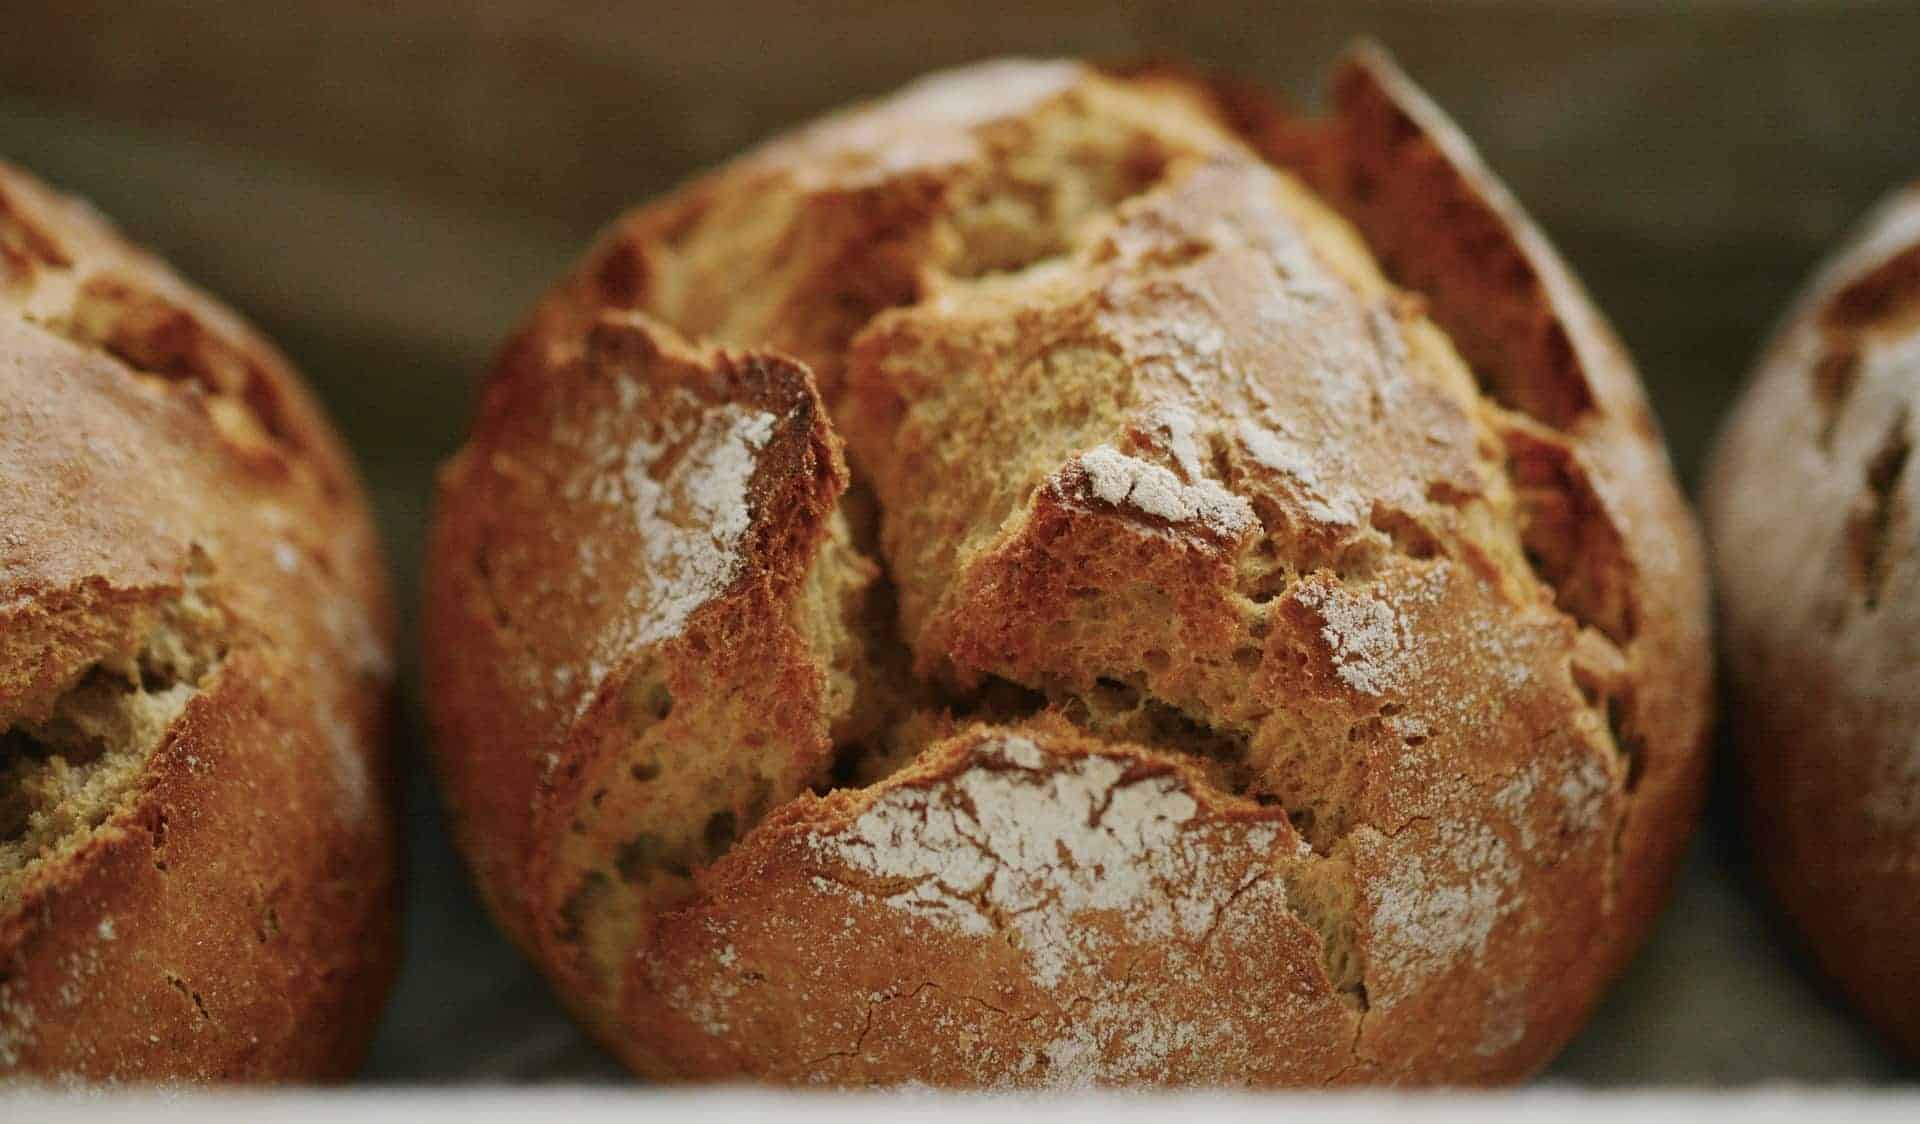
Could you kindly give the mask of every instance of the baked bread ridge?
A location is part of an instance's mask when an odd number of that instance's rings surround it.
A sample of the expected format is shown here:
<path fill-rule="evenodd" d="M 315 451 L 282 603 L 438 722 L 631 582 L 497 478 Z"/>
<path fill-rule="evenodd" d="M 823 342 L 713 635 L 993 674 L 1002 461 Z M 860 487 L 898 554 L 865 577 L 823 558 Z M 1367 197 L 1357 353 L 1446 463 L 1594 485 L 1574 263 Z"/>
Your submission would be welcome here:
<path fill-rule="evenodd" d="M 1752 842 L 1766 880 L 1819 967 L 1875 1026 L 1909 1056 L 1920 1057 L 1920 906 L 1920 703 L 1920 546 L 1914 473 L 1908 465 L 1920 395 L 1920 183 L 1891 194 L 1816 273 L 1761 356 L 1713 454 L 1705 495 L 1723 614 L 1735 733 Z"/>
<path fill-rule="evenodd" d="M 1550 377 L 1587 389 L 1572 413 L 1540 406 L 1526 347 L 1482 346 L 1469 369 L 1435 319 L 1481 315 L 1466 289 L 1481 261 L 1431 271 L 1439 295 L 1411 296 L 1382 275 L 1361 237 L 1310 191 L 1337 144 L 1374 142 L 1366 107 L 1347 98 L 1327 124 L 1301 122 L 1191 75 L 1006 62 L 935 77 L 777 140 L 618 222 L 501 352 L 472 441 L 445 473 L 427 587 L 437 753 L 466 848 L 490 902 L 594 1032 L 639 1071 L 664 1078 L 957 1084 L 1495 1082 L 1532 1073 L 1576 1030 L 1656 908 L 1698 800 L 1707 669 L 1699 548 L 1626 360 L 1549 250 L 1463 145 L 1425 105 L 1394 128 L 1426 146 L 1389 180 L 1442 186 L 1484 221 L 1462 236 L 1508 269 L 1483 346 L 1549 333 Z M 761 640 L 732 626 L 762 564 L 750 551 L 686 625 L 692 644 L 634 644 L 586 694 L 553 689 L 571 666 L 499 658 L 484 597 L 505 595 L 511 617 L 567 614 L 568 634 L 596 615 L 483 577 L 495 551 L 573 550 L 590 533 L 529 499 L 509 514 L 501 492 L 539 482 L 523 440 L 503 449 L 491 420 L 511 395 L 559 397 L 593 336 L 621 317 L 660 337 L 704 334 L 713 372 L 730 349 L 787 350 L 819 385 L 825 445 L 845 432 L 856 477 L 827 491 L 851 530 L 774 564 L 773 666 L 801 668 L 779 710 L 812 718 L 782 733 L 791 797 L 736 805 L 768 816 L 662 897 L 610 889 L 649 836 L 649 797 L 623 795 L 632 817 L 606 829 L 613 786 L 574 785 L 570 760 L 616 780 L 624 744 L 659 745 L 627 699 L 666 668 L 693 680 L 753 658 L 697 639 Z M 1006 741 L 1024 738 L 1021 770 L 1066 781 L 1092 755 L 1179 777 L 1198 806 L 1264 808 L 1275 851 L 1258 895 L 1273 948 L 1261 969 L 1294 988 L 1292 1006 L 1217 961 L 1195 967 L 1182 995 L 1213 994 L 1214 1021 L 1138 1025 L 1150 1003 L 1098 971 L 1076 993 L 1045 967 L 1059 950 L 989 903 L 992 887 L 899 871 L 952 843 L 897 823 L 879 868 L 821 850 L 849 812 L 1007 771 Z M 769 742 L 773 709 L 707 726 L 678 752 L 724 762 Z M 1115 933 L 1114 964 L 1169 956 L 1166 930 L 1090 906 L 1073 915 Z M 1335 84 L 1401 108 L 1413 96 L 1376 56 L 1359 55 Z M 827 689 L 851 659 L 869 661 L 867 733 L 840 738 L 852 692 Z M 798 575 L 832 569 L 840 614 L 802 613 Z M 1108 1018 L 1072 1042 L 1047 1018 L 1097 1005 L 1103 988 Z M 1396 216 L 1347 207 L 1361 233 L 1408 242 Z M 794 940 L 801 919 L 839 918 L 850 943 Z M 755 467 L 745 524 L 767 520 L 765 466 Z M 562 585 L 578 577 L 523 559 L 520 573 Z M 872 562 L 822 566 L 832 543 Z M 1429 263 L 1416 243 L 1389 270 Z"/>
<path fill-rule="evenodd" d="M 475 757 L 445 758 L 452 816 L 489 901 L 515 939 L 530 950 L 578 939 L 575 933 L 538 932 L 539 916 L 568 928 L 567 909 L 525 878 L 529 867 L 567 862 L 536 829 L 561 833 L 585 787 L 619 809 L 634 781 L 662 779 L 657 771 L 638 778 L 611 735 L 625 732 L 653 758 L 663 737 L 685 739 L 732 707 L 759 740 L 795 752 L 797 762 L 766 761 L 742 781 L 775 783 L 788 799 L 825 768 L 835 732 L 852 737 L 853 684 L 844 684 L 833 710 L 810 645 L 848 616 L 857 617 L 876 570 L 852 554 L 836 501 L 848 484 L 845 463 L 810 378 L 794 361 L 768 355 L 691 347 L 644 314 L 608 310 L 584 335 L 564 334 L 548 346 L 511 350 L 486 388 L 471 443 L 442 471 L 440 507 L 430 551 L 426 659 L 431 698 L 459 697 L 471 706 L 435 707 L 437 743 L 466 746 Z M 713 784 L 677 771 L 700 762 L 666 756 L 672 813 L 702 812 L 665 850 L 703 843 L 704 819 L 725 810 L 750 823 L 766 809 L 704 807 Z M 837 642 L 820 638 L 819 654 L 831 658 Z M 859 640 L 841 623 L 840 648 Z M 851 653 L 841 661 L 850 668 L 869 661 Z"/>
<path fill-rule="evenodd" d="M 1224 92 L 1260 150 L 1301 174 L 1363 232 L 1393 279 L 1414 289 L 1505 413 L 1502 434 L 1516 485 L 1534 494 L 1527 517 L 1542 531 L 1532 545 L 1578 619 L 1610 637 L 1629 667 L 1593 685 L 1632 767 L 1632 800 L 1621 833 L 1616 952 L 1622 965 L 1667 900 L 1681 851 L 1704 800 L 1713 695 L 1706 556 L 1692 511 L 1674 480 L 1666 448 L 1629 354 L 1574 274 L 1457 127 L 1376 45 L 1363 44 L 1351 52 L 1331 81 L 1336 110 L 1323 125 L 1289 123 L 1236 89 Z M 1609 580 L 1599 569 L 1604 559 L 1633 576 Z"/>
<path fill-rule="evenodd" d="M 397 960 L 394 839 L 384 741 L 392 642 L 387 593 L 371 520 L 344 454 L 290 368 L 234 317 L 121 238 L 83 206 L 0 164 L 0 473 L 10 484 L 0 567 L 0 1076 L 40 1080 L 174 1082 L 345 1078 L 362 1056 Z"/>

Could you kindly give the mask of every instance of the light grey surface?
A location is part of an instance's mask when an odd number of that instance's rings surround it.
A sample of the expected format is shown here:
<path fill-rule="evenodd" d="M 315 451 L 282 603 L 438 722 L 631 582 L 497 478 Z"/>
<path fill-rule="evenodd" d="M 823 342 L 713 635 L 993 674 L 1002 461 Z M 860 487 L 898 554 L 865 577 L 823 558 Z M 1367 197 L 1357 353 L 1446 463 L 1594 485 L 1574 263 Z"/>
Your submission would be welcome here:
<path fill-rule="evenodd" d="M 1124 17 L 1088 4 L 853 5 L 866 22 L 756 2 L 704 16 L 660 42 L 643 14 L 579 2 L 404 5 L 398 14 L 341 5 L 325 34 L 302 36 L 278 5 L 81 3 L 14 13 L 0 0 L 0 153 L 94 199 L 131 231 L 257 318 L 311 376 L 361 457 L 386 535 L 409 630 L 404 691 L 409 865 L 408 961 L 366 1076 L 381 1081 L 617 1079 L 620 1072 L 572 1028 L 538 979 L 481 917 L 445 838 L 424 769 L 412 621 L 431 467 L 452 450 L 467 422 L 473 377 L 508 326 L 617 207 L 802 114 L 853 93 L 876 92 L 922 68 L 1001 50 L 1107 52 L 1157 45 L 1198 51 L 1300 92 L 1313 89 L 1327 59 L 1355 30 L 1378 32 L 1463 123 L 1572 259 L 1635 352 L 1688 478 L 1754 350 L 1817 253 L 1885 186 L 1920 172 L 1919 10 L 1890 5 L 1712 4 L 1674 15 L 1656 6 L 1579 4 L 1146 4 Z M 1597 1085 L 1900 1081 L 1903 1072 L 1805 975 L 1747 883 L 1738 835 L 1721 794 L 1652 943 L 1549 1078 Z"/>

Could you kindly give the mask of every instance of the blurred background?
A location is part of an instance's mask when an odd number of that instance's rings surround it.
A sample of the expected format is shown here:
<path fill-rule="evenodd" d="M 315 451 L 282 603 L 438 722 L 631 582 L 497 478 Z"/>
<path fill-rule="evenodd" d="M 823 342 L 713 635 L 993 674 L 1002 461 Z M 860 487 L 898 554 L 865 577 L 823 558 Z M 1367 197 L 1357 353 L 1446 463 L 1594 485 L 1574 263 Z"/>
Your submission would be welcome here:
<path fill-rule="evenodd" d="M 1797 0 L 1690 3 L 1506 0 L 1317 2 L 1020 0 L 643 3 L 608 0 L 279 0 L 0 0 L 0 154 L 92 199 L 130 232 L 259 322 L 311 377 L 360 455 L 388 540 L 410 644 L 432 468 L 458 445 L 487 354 L 526 307 L 615 212 L 779 129 L 846 100 L 881 93 L 926 70 L 992 55 L 1184 53 L 1267 82 L 1310 107 L 1330 60 L 1357 35 L 1377 37 L 1463 127 L 1571 261 L 1635 353 L 1689 488 L 1711 436 L 1755 353 L 1810 267 L 1880 194 L 1920 172 L 1920 5 Z M 1669 913 L 1639 961 L 1548 1079 L 1592 1085 L 1911 1081 L 1807 974 L 1751 885 L 1723 780 Z M 410 859 L 407 965 L 366 1076 L 383 1081 L 618 1079 L 619 1071 L 571 1028 L 536 976 L 483 920 L 447 843 L 425 774 L 415 652 L 403 680 Z"/>

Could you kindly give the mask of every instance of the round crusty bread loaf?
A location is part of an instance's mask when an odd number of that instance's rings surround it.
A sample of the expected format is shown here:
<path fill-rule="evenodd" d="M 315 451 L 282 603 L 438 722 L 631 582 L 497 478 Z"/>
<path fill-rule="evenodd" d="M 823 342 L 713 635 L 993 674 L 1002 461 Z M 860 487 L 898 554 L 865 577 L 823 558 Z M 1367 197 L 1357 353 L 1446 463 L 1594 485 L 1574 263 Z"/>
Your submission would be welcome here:
<path fill-rule="evenodd" d="M 394 849 L 382 738 L 390 660 L 389 609 L 373 528 L 345 453 L 288 363 L 229 312 L 126 243 L 93 212 L 0 164 L 0 653 L 0 1079 L 178 1081 L 342 1078 L 358 1064 L 395 964 Z"/>
<path fill-rule="evenodd" d="M 1726 631 L 1732 710 L 1755 851 L 1776 895 L 1821 966 L 1874 1022 L 1910 1054 L 1920 1058 L 1920 521 L 1920 478 L 1908 467 L 1920 405 L 1920 183 L 1887 200 L 1856 239 L 1819 272 L 1764 355 L 1716 450 L 1706 495 Z"/>
<path fill-rule="evenodd" d="M 1702 561 L 1630 364 L 1556 258 L 1450 125 L 1375 53 L 1341 69 L 1329 120 L 1288 118 L 1245 90 L 1163 68 L 1105 72 L 1072 63 L 995 63 L 942 75 L 779 140 L 619 222 L 506 347 L 486 387 L 471 442 L 444 470 L 428 575 L 427 659 L 439 757 L 461 839 L 492 909 L 592 1031 L 636 1070 L 656 1078 L 1032 1086 L 1122 1083 L 1496 1082 L 1532 1073 L 1573 1034 L 1654 913 L 1698 803 L 1708 688 Z"/>

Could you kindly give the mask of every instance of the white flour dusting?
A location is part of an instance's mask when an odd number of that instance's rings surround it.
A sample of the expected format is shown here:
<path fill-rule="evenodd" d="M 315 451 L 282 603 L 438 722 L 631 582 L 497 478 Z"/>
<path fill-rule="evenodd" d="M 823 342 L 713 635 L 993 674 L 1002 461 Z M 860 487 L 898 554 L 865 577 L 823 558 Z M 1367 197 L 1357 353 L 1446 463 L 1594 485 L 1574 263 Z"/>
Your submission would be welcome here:
<path fill-rule="evenodd" d="M 969 935 L 986 936 L 1002 925 L 1019 935 L 1037 981 L 1048 988 L 1098 971 L 1103 929 L 1080 923 L 1085 914 L 1118 913 L 1130 941 L 1196 937 L 1205 932 L 1239 883 L 1227 864 L 1244 849 L 1194 840 L 1183 829 L 1198 809 L 1180 777 L 1168 773 L 1123 783 L 1129 762 L 1109 757 L 1050 759 L 1028 738 L 1009 735 L 980 745 L 975 767 L 934 787 L 902 787 L 884 794 L 846 832 L 817 840 L 816 847 L 837 863 L 876 877 L 913 881 L 911 889 L 884 899 L 890 905 Z M 1255 825 L 1242 832 L 1243 847 L 1263 854 L 1279 839 L 1273 825 Z"/>
<path fill-rule="evenodd" d="M 976 745 L 968 769 L 946 781 L 889 790 L 840 833 L 814 839 L 816 853 L 834 865 L 909 887 L 896 892 L 872 894 L 829 879 L 814 879 L 816 890 L 910 913 L 955 933 L 985 941 L 1011 940 L 1025 955 L 1031 978 L 1062 1005 L 1043 1038 L 1005 1061 L 1000 1080 L 1068 1088 L 1162 1079 L 1174 1071 L 1238 1073 L 1233 1058 L 1248 1045 L 1250 1008 L 1272 1015 L 1315 1000 L 1281 981 L 1256 977 L 1243 992 L 1207 988 L 1204 982 L 1272 951 L 1273 922 L 1289 910 L 1284 881 L 1274 875 L 1273 859 L 1295 856 L 1277 823 L 1201 824 L 1198 806 L 1177 774 L 1126 780 L 1130 761 L 1102 756 L 1054 757 L 1026 737 L 1004 733 Z M 680 1005 L 702 1021 L 724 1026 L 733 988 L 724 981 L 709 994 L 683 997 Z M 1142 946 L 1158 950 L 1149 974 L 1124 969 Z"/>
<path fill-rule="evenodd" d="M 1571 769 L 1564 773 L 1553 789 L 1574 832 L 1581 835 L 1597 831 L 1606 824 L 1607 812 L 1607 798 L 1614 789 L 1614 781 L 1602 761 L 1595 756 L 1587 756 Z"/>
<path fill-rule="evenodd" d="M 1348 686 L 1366 695 L 1379 696 L 1409 680 L 1410 646 L 1397 613 L 1388 602 L 1365 595 L 1355 595 L 1341 587 L 1304 583 L 1297 594 L 1300 603 L 1319 612 L 1323 622 L 1321 636 L 1329 646 L 1336 674 Z"/>
<path fill-rule="evenodd" d="M 1531 855 L 1542 841 L 1535 827 L 1540 815 L 1534 806 L 1537 795 L 1544 790 L 1552 793 L 1557 804 L 1557 813 L 1550 822 L 1557 825 L 1552 838 L 1565 837 L 1568 845 L 1577 846 L 1607 825 L 1607 798 L 1614 788 L 1614 780 L 1597 754 L 1591 753 L 1571 762 L 1560 759 L 1532 761 L 1509 777 L 1493 795 L 1493 805 L 1518 827 L 1521 848 Z"/>
<path fill-rule="evenodd" d="M 1254 524 L 1254 515 L 1247 501 L 1208 479 L 1185 485 L 1171 470 L 1121 453 L 1107 444 L 1081 455 L 1074 463 L 1084 474 L 1088 496 L 1115 507 L 1127 507 L 1175 524 L 1200 524 L 1220 534 L 1233 537 Z"/>
<path fill-rule="evenodd" d="M 1495 1057 L 1521 1043 L 1527 1036 L 1529 1029 L 1526 1002 L 1528 989 L 1524 986 L 1507 986 L 1498 989 L 1489 1002 L 1487 1014 L 1483 1022 L 1481 1037 L 1474 1047 L 1474 1053 L 1481 1057 Z"/>
<path fill-rule="evenodd" d="M 11 1067 L 19 1065 L 22 1053 L 34 1043 L 37 1018 L 34 1008 L 25 995 L 25 983 L 23 978 L 0 983 L 0 1066 Z"/>
<path fill-rule="evenodd" d="M 1103 330 L 1116 341 L 1143 377 L 1173 380 L 1190 392 L 1210 396 L 1217 392 L 1227 357 L 1227 336 L 1211 307 L 1190 293 L 1185 300 L 1172 300 L 1164 290 L 1154 287 L 1151 301 L 1138 298 L 1154 280 L 1150 278 L 1115 279 L 1108 285 L 1117 302 L 1127 308 L 1127 314 L 1102 323 Z"/>
<path fill-rule="evenodd" d="M 708 408 L 690 419 L 672 402 L 660 411 L 671 420 L 638 439 L 627 435 L 631 422 L 620 415 L 640 406 L 640 394 L 622 389 L 620 409 L 564 418 L 555 427 L 554 442 L 575 469 L 562 485 L 562 495 L 570 501 L 592 503 L 628 514 L 637 532 L 644 563 L 642 578 L 623 591 L 627 613 L 609 629 L 577 684 L 577 708 L 589 705 L 609 670 L 634 651 L 680 634 L 693 613 L 723 592 L 740 575 L 740 546 L 751 524 L 748 491 L 759 453 L 771 438 L 778 421 L 774 414 L 731 403 Z M 657 465 L 670 450 L 685 446 L 665 478 L 656 478 Z M 582 543 L 582 570 L 590 574 L 594 561 L 590 543 Z M 568 689 L 575 687 L 573 669 L 566 669 Z"/>
<path fill-rule="evenodd" d="M 1198 1056 L 1214 1062 L 1229 1058 L 1245 1047 L 1247 1036 L 1241 1004 L 1256 1010 L 1265 999 L 1268 1013 L 1286 1009 L 1297 996 L 1216 992 L 1197 1002 L 1169 1003 L 1156 986 L 1133 989 L 1108 987 L 1077 1008 L 1056 1034 L 1026 1059 L 1030 1064 L 1044 1058 L 1050 1087 L 1064 1090 L 1163 1079 L 1171 1059 Z M 1288 907 L 1282 882 L 1270 878 L 1249 884 L 1236 900 L 1235 913 L 1222 921 L 1213 950 L 1171 946 L 1159 974 L 1169 983 L 1209 972 L 1209 953 L 1231 959 L 1242 949 L 1218 949 L 1217 944 L 1258 943 L 1261 930 L 1257 923 L 1235 924 L 1233 917 L 1245 919 L 1282 912 Z M 1207 1063 L 1197 1059 L 1190 1063 L 1195 1071 L 1204 1071 Z"/>
<path fill-rule="evenodd" d="M 1196 439 L 1198 426 L 1194 415 L 1182 406 L 1162 405 L 1150 410 L 1143 418 L 1144 423 L 1164 435 L 1164 446 L 1188 482 L 1199 481 L 1203 476 L 1199 445 Z"/>
<path fill-rule="evenodd" d="M 750 524 L 747 490 L 758 452 L 772 435 L 776 419 L 772 414 L 728 405 L 703 416 L 695 441 L 664 484 L 653 479 L 651 470 L 662 449 L 638 444 L 630 449 L 624 476 L 626 494 L 647 549 L 644 589 L 629 594 L 629 604 L 641 612 L 629 641 L 640 647 L 680 633 L 692 612 L 724 590 L 740 570 L 738 547 Z"/>
<path fill-rule="evenodd" d="M 1432 837 L 1395 849 L 1391 874 L 1365 886 L 1371 909 L 1370 995 L 1376 1008 L 1383 1010 L 1418 990 L 1428 979 L 1469 959 L 1483 956 L 1494 927 L 1511 909 L 1520 874 L 1507 845 L 1484 824 L 1442 821 Z"/>
<path fill-rule="evenodd" d="M 1317 468 L 1307 446 L 1247 418 L 1237 427 L 1240 442 L 1257 463 L 1290 479 L 1303 492 L 1300 498 L 1309 516 L 1320 522 L 1340 526 L 1359 526 L 1363 520 L 1363 501 L 1354 489 L 1331 481 Z"/>

